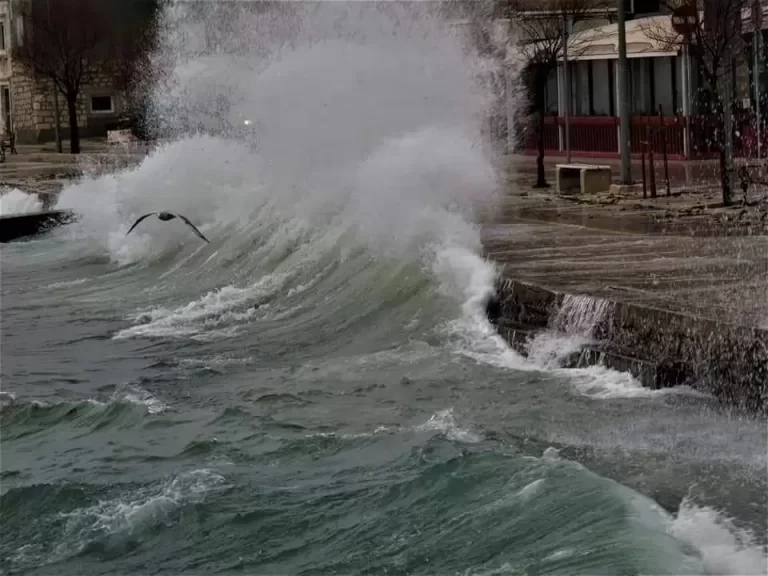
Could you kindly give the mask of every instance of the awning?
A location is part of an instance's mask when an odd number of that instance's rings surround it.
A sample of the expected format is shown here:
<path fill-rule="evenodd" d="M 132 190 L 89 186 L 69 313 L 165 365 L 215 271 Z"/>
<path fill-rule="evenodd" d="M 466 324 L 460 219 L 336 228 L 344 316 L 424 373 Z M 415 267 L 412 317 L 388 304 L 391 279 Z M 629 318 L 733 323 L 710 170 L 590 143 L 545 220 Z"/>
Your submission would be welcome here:
<path fill-rule="evenodd" d="M 630 20 L 625 23 L 627 58 L 647 58 L 677 56 L 682 48 L 680 35 L 672 28 L 670 14 Z M 568 47 L 568 61 L 600 60 L 618 59 L 618 24 L 610 24 L 575 33 L 569 38 Z"/>
<path fill-rule="evenodd" d="M 625 22 L 627 58 L 647 58 L 677 56 L 682 48 L 682 39 L 672 28 L 670 15 L 662 15 L 630 20 Z M 568 61 L 605 60 L 618 59 L 618 24 L 608 24 L 576 31 L 569 37 L 568 50 Z M 507 59 L 510 63 L 516 60 L 514 47 L 510 45 Z"/>

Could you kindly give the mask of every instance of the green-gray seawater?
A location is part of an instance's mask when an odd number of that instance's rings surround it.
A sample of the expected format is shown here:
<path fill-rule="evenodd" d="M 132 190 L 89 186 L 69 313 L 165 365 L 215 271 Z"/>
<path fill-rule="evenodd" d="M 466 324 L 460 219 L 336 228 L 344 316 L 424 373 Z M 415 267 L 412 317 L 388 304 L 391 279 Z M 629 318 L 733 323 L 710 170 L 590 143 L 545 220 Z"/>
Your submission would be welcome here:
<path fill-rule="evenodd" d="M 304 16 L 206 13 L 206 36 L 220 48 L 202 56 L 184 44 L 201 31 L 183 29 L 182 2 L 168 2 L 161 16 L 158 65 L 172 65 L 150 88 L 153 117 L 166 138 L 138 167 L 82 178 L 63 189 L 56 208 L 73 209 L 79 220 L 42 236 L 1 246 L 0 570 L 4 574 L 107 575 L 150 574 L 349 575 L 539 575 L 766 574 L 766 422 L 730 412 L 691 390 L 647 391 L 626 374 L 599 368 L 563 370 L 553 360 L 590 334 L 543 334 L 530 361 L 519 356 L 498 337 L 483 313 L 498 271 L 481 257 L 480 224 L 474 206 L 491 207 L 500 181 L 484 141 L 487 86 L 477 90 L 475 63 L 437 18 L 382 13 L 373 3 L 310 3 Z M 154 209 L 185 214 L 212 242 L 203 243 L 181 222 L 148 218 L 126 237 L 135 218 Z M 257 136 L 236 131 L 211 134 L 221 122 L 242 126 L 245 117 Z M 215 106 L 223 95 L 231 107 L 223 112 Z"/>

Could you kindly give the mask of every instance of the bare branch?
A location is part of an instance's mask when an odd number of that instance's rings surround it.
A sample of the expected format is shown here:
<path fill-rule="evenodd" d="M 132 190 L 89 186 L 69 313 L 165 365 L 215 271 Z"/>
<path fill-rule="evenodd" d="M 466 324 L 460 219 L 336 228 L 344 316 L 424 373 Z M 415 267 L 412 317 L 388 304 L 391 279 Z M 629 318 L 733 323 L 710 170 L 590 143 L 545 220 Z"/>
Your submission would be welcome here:
<path fill-rule="evenodd" d="M 21 44 L 14 47 L 14 57 L 40 74 L 50 77 L 63 93 L 78 91 L 87 74 L 87 66 L 83 62 L 84 58 L 90 61 L 103 57 L 101 51 L 110 30 L 103 6 L 98 0 L 50 0 L 29 3 L 19 13 L 27 33 Z"/>
<path fill-rule="evenodd" d="M 711 86 L 715 86 L 727 69 L 724 65 L 726 58 L 740 56 L 742 51 L 738 49 L 742 36 L 741 22 L 744 10 L 750 7 L 754 0 L 703 0 L 694 12 L 695 20 L 687 39 L 691 53 L 702 73 Z M 668 48 L 679 47 L 687 40 L 671 28 L 671 22 L 657 20 L 643 26 L 646 36 Z M 677 8 L 681 2 L 667 2 L 663 4 L 671 10 Z"/>

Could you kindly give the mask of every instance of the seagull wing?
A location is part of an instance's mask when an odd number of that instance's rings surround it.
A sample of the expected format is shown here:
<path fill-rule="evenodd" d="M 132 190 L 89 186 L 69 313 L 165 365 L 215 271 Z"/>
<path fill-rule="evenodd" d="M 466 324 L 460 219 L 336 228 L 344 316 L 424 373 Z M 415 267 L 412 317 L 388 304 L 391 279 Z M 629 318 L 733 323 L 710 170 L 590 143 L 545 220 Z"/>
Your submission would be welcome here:
<path fill-rule="evenodd" d="M 184 216 L 179 214 L 175 214 L 176 216 L 180 218 L 188 225 L 192 228 L 196 235 L 205 241 L 205 242 L 210 243 L 210 242 L 192 223 Z"/>
<path fill-rule="evenodd" d="M 148 217 L 152 215 L 157 214 L 157 212 L 150 212 L 138 218 L 126 234 L 126 236 L 143 220 Z"/>

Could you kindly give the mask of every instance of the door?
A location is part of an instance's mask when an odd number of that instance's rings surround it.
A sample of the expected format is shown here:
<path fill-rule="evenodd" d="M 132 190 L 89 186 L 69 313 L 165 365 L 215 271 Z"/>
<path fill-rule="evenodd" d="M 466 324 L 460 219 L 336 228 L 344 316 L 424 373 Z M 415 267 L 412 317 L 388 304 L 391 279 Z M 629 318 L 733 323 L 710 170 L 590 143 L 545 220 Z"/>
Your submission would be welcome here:
<path fill-rule="evenodd" d="M 0 112 L 2 115 L 2 124 L 0 132 L 4 135 L 12 133 L 11 114 L 10 90 L 8 86 L 3 86 L 0 90 Z"/>

